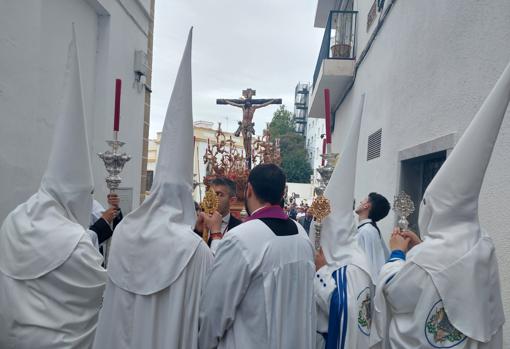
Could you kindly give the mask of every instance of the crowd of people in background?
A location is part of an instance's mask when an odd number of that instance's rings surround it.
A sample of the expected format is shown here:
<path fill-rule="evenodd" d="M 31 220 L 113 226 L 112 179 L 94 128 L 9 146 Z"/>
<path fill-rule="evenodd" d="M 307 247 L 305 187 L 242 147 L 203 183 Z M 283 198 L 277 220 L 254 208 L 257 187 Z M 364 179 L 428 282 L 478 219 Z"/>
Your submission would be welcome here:
<path fill-rule="evenodd" d="M 310 227 L 313 220 L 313 216 L 307 203 L 300 202 L 299 206 L 296 202 L 293 202 L 288 205 L 284 205 L 284 210 L 291 219 L 295 220 L 302 225 L 305 229 L 307 233 L 309 233 Z"/>

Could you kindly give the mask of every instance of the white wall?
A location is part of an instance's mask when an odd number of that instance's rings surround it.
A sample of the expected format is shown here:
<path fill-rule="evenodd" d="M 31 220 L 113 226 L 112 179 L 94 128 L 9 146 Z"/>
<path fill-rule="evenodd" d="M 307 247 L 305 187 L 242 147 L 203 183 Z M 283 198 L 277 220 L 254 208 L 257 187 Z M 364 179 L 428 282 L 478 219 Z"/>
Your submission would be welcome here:
<path fill-rule="evenodd" d="M 289 200 L 293 193 L 300 195 L 298 199 L 296 199 L 296 203 L 299 204 L 303 201 L 303 204 L 308 202 L 308 205 L 311 205 L 313 200 L 313 185 L 308 183 L 295 183 L 287 182 L 287 197 Z"/>
<path fill-rule="evenodd" d="M 114 78 L 121 78 L 123 82 L 121 109 L 120 139 L 127 142 L 125 149 L 132 157 L 122 174 L 123 180 L 122 187 L 129 187 L 133 189 L 132 207 L 138 206 L 140 186 L 144 109 L 144 93 L 134 86 L 133 59 L 135 50 L 147 50 L 147 35 L 149 20 L 138 0 L 64 0 L 42 1 L 23 0 L 19 1 L 4 1 L 0 3 L 0 196 L 0 221 L 16 206 L 24 201 L 37 190 L 48 159 L 63 81 L 63 75 L 68 46 L 72 36 L 71 23 L 75 23 L 77 36 L 85 109 L 95 185 L 96 199 L 105 204 L 106 191 L 104 166 L 95 153 L 107 150 L 106 139 L 111 139 L 113 122 Z"/>
<path fill-rule="evenodd" d="M 306 145 L 310 161 L 311 159 L 311 165 L 314 170 L 321 165 L 322 158 L 320 156 L 322 153 L 322 147 L 323 141 L 320 136 L 325 133 L 325 120 L 316 118 L 308 118 L 307 122 L 306 141 Z"/>
<path fill-rule="evenodd" d="M 357 168 L 356 199 L 360 200 L 371 191 L 381 192 L 391 201 L 398 189 L 400 168 L 398 157 L 400 151 L 453 132 L 458 140 L 510 59 L 510 2 L 506 0 L 456 1 L 431 0 L 427 1 L 396 1 L 385 23 L 357 74 L 355 85 L 335 115 L 336 123 L 333 135 L 333 150 L 339 152 L 362 94 L 366 92 L 366 102 L 361 129 Z M 496 242 L 506 317 L 510 319 L 510 242 L 507 228 L 510 224 L 507 201 L 510 194 L 510 156 L 510 112 L 507 112 L 486 176 L 480 199 L 480 222 Z M 383 129 L 381 157 L 370 161 L 366 161 L 368 136 L 379 128 Z M 393 210 L 380 225 L 387 239 L 393 223 Z M 366 13 L 360 13 L 361 30 L 366 31 Z M 510 331 L 505 330 L 505 348 L 510 346 Z M 360 4 L 358 8 L 370 8 Z"/>

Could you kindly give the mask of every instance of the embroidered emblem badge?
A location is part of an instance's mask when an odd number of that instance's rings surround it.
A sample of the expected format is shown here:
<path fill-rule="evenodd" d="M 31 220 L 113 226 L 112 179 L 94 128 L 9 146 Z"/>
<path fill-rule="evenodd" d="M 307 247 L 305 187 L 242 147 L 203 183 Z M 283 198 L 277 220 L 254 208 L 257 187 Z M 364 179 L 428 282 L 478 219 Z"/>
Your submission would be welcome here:
<path fill-rule="evenodd" d="M 360 293 L 357 297 L 358 313 L 358 328 L 364 335 L 369 336 L 370 332 L 372 317 L 372 312 L 371 295 L 370 288 L 368 287 L 363 290 Z"/>
<path fill-rule="evenodd" d="M 425 325 L 425 335 L 430 345 L 435 348 L 452 348 L 456 346 L 466 339 L 466 336 L 454 327 L 450 322 L 443 306 L 442 300 L 440 300 L 434 304 L 427 317 Z"/>

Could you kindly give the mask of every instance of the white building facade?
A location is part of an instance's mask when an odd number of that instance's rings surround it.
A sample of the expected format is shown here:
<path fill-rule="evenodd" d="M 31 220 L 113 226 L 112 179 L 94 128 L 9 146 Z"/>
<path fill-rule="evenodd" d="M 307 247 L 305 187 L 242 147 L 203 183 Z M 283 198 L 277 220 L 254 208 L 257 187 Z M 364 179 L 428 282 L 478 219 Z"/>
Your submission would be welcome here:
<path fill-rule="evenodd" d="M 107 190 L 105 180 L 106 173 L 104 165 L 96 154 L 109 149 L 105 141 L 112 138 L 115 78 L 122 79 L 121 112 L 119 139 L 127 143 L 122 149 L 132 156 L 122 173 L 121 205 L 126 212 L 137 206 L 145 190 L 142 186 L 147 154 L 147 143 L 149 126 L 150 78 L 154 0 L 90 0 L 20 1 L 8 0 L 0 2 L 0 193 L 0 222 L 13 209 L 36 191 L 46 166 L 52 140 L 62 89 L 68 47 L 72 36 L 72 23 L 75 24 L 80 63 L 85 113 L 88 125 L 88 134 L 95 186 L 95 198 L 105 205 Z M 144 58 L 137 68 L 140 73 L 135 73 L 135 51 Z"/>
<path fill-rule="evenodd" d="M 321 158 L 323 142 L 323 138 L 325 134 L 325 124 L 324 119 L 314 118 L 309 117 L 306 125 L 307 129 L 306 134 L 306 146 L 309 158 L 313 171 L 313 179 L 312 183 L 314 183 L 319 176 L 317 169 L 321 164 L 322 158 Z"/>
<path fill-rule="evenodd" d="M 358 152 L 356 194 L 358 202 L 373 190 L 382 194 L 391 201 L 396 193 L 403 189 L 412 196 L 417 208 L 425 189 L 481 105 L 510 59 L 510 2 L 506 0 L 458 1 L 345 0 L 318 0 L 315 27 L 325 28 L 325 36 L 317 64 L 309 112 L 309 117 L 324 118 L 323 89 L 330 88 L 333 124 L 332 145 L 333 151 L 340 152 L 361 96 L 366 95 Z M 510 111 L 507 112 L 485 179 L 480 198 L 480 222 L 494 240 L 497 247 L 506 318 L 510 320 L 510 241 L 507 234 L 510 221 L 507 202 L 510 195 Z M 392 211 L 380 226 L 387 240 L 396 219 Z M 510 331 L 507 324 L 504 334 L 505 348 L 510 346 Z M 417 229 L 417 211 L 409 218 L 413 229 Z"/>

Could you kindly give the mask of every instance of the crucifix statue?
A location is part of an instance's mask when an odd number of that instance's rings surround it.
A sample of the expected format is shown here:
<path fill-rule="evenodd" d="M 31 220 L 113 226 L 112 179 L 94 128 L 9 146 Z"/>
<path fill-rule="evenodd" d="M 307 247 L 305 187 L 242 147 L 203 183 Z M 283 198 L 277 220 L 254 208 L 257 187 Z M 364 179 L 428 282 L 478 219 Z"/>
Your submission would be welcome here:
<path fill-rule="evenodd" d="M 282 104 L 282 99 L 252 99 L 252 97 L 256 95 L 256 91 L 249 88 L 242 91 L 243 97 L 239 99 L 217 99 L 217 104 L 225 105 L 229 105 L 243 109 L 243 119 L 239 122 L 239 126 L 235 133 L 236 137 L 242 134 L 243 138 L 243 143 L 245 151 L 247 168 L 251 170 L 252 156 L 251 146 L 252 136 L 255 132 L 253 118 L 255 110 L 272 104 Z"/>

